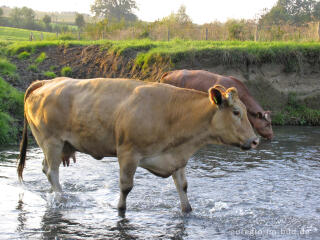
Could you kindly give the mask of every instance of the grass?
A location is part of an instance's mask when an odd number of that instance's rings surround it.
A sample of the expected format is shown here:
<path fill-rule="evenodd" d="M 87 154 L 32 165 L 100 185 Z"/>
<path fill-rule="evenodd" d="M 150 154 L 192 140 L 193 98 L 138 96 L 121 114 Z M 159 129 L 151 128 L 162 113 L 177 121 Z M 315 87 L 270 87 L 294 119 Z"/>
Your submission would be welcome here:
<path fill-rule="evenodd" d="M 18 91 L 6 82 L 0 77 L 0 144 L 7 144 L 15 142 L 18 132 L 18 121 L 21 121 L 23 117 L 23 93 Z"/>
<path fill-rule="evenodd" d="M 35 59 L 36 64 L 39 64 L 43 62 L 47 57 L 45 52 L 41 52 L 39 56 Z"/>
<path fill-rule="evenodd" d="M 70 77 L 72 75 L 72 71 L 71 67 L 67 66 L 68 67 L 63 67 L 61 70 L 61 75 L 63 76 Z"/>
<path fill-rule="evenodd" d="M 56 77 L 56 74 L 55 73 L 50 71 L 47 71 L 43 73 L 43 75 L 50 79 L 52 79 Z"/>
<path fill-rule="evenodd" d="M 31 71 L 36 73 L 37 72 L 39 71 L 37 65 L 36 64 L 32 64 L 30 65 L 29 65 L 27 69 Z"/>
<path fill-rule="evenodd" d="M 28 41 L 30 37 L 30 35 L 31 31 L 35 40 L 41 40 L 41 32 L 39 31 L 30 30 L 17 28 L 8 27 L 4 27 L 0 26 L 0 40 L 13 41 Z M 45 39 L 51 39 L 56 37 L 56 33 L 42 32 L 44 40 Z"/>
<path fill-rule="evenodd" d="M 7 75 L 10 76 L 14 76 L 14 75 L 16 71 L 16 67 L 15 65 L 10 63 L 7 59 L 3 58 L 0 58 L 0 75 L 3 76 Z"/>
<path fill-rule="evenodd" d="M 153 41 L 145 39 L 143 40 L 113 41 L 103 40 L 105 41 L 57 41 L 19 42 L 11 44 L 6 47 L 9 54 L 14 55 L 24 51 L 33 52 L 38 49 L 50 46 L 91 45 L 100 45 L 102 50 L 106 50 L 110 53 L 118 56 L 132 54 L 135 60 L 135 64 L 143 69 L 151 66 L 156 62 L 163 61 L 168 62 L 173 66 L 185 61 L 197 61 L 210 63 L 210 65 L 234 65 L 271 63 L 282 64 L 285 66 L 287 72 L 295 72 L 300 71 L 302 59 L 306 59 L 310 64 L 319 63 L 320 55 L 320 42 L 278 42 L 226 41 L 190 41 L 177 39 L 168 42 L 162 41 Z"/>
<path fill-rule="evenodd" d="M 19 60 L 20 59 L 21 60 L 30 58 L 30 53 L 26 51 L 24 51 L 22 52 L 18 55 Z"/>
<path fill-rule="evenodd" d="M 282 111 L 275 114 L 272 119 L 274 125 L 300 125 L 319 126 L 320 124 L 320 110 L 312 109 L 306 107 L 304 103 L 298 100 L 296 94 L 294 93 L 289 93 L 288 98 L 288 102 L 287 104 Z"/>

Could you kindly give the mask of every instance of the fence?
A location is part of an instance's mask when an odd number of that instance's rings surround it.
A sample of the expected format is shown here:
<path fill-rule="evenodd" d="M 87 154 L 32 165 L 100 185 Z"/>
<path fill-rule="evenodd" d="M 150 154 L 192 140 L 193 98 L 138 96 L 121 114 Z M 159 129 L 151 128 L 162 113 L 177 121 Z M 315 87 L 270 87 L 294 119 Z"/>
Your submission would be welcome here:
<path fill-rule="evenodd" d="M 198 26 L 194 25 L 188 26 L 174 25 L 168 26 L 162 25 L 158 25 L 143 27 L 128 27 L 124 29 L 119 29 L 111 31 L 100 30 L 78 33 L 68 33 L 75 39 L 80 39 L 97 40 L 101 39 L 122 40 L 149 38 L 153 40 L 164 41 L 169 41 L 176 38 L 187 40 L 201 40 L 222 41 L 229 40 L 252 41 L 320 41 L 320 22 L 312 22 L 303 26 L 283 25 L 264 26 L 262 27 L 250 22 L 238 28 L 232 28 L 220 23 L 216 23 Z M 59 38 L 58 32 L 55 37 Z M 31 36 L 29 40 L 33 40 Z"/>

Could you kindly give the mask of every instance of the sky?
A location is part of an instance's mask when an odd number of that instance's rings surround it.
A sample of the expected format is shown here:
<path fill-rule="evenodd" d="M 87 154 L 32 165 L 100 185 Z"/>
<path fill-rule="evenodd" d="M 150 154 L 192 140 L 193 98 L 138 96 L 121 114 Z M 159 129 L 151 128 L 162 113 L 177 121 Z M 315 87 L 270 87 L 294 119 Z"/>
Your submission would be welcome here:
<path fill-rule="evenodd" d="M 278 0 L 135 0 L 139 8 L 135 13 L 139 19 L 146 21 L 154 21 L 169 15 L 169 14 L 178 10 L 181 5 L 185 5 L 187 14 L 190 16 L 194 23 L 200 24 L 212 22 L 216 20 L 223 22 L 231 18 L 240 19 L 244 18 L 247 19 L 253 19 L 265 8 L 270 9 Z M 50 11 L 75 11 L 81 13 L 86 13 L 91 14 L 90 7 L 94 2 L 94 0 L 0 0 L 0 6 L 5 5 L 11 7 L 21 7 L 25 6 L 36 10 L 49 12 Z"/>

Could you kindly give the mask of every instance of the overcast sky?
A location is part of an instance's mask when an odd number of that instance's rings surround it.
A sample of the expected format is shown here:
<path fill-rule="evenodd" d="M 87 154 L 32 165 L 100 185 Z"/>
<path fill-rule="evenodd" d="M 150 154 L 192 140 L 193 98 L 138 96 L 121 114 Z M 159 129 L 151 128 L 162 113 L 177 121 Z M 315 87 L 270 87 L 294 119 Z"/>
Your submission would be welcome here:
<path fill-rule="evenodd" d="M 140 20 L 151 21 L 163 18 L 172 12 L 176 12 L 182 4 L 186 6 L 187 14 L 192 18 L 193 22 L 200 24 L 211 22 L 215 20 L 224 21 L 231 18 L 242 19 L 240 18 L 252 19 L 265 8 L 271 8 L 278 0 L 136 0 L 139 8 L 136 13 Z M 0 0 L 0 6 L 4 5 L 12 7 L 21 7 L 26 6 L 36 10 L 45 11 L 76 11 L 82 13 L 86 13 L 90 14 L 90 7 L 94 2 L 94 0 Z"/>

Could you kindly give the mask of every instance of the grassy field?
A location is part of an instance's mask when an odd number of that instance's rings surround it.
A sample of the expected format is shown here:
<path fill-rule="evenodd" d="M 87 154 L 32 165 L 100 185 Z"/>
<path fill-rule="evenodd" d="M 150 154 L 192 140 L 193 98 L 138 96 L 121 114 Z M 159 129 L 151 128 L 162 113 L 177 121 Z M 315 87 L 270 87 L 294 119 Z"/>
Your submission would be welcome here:
<path fill-rule="evenodd" d="M 35 40 L 41 40 L 41 32 L 37 31 L 30 30 L 17 28 L 5 27 L 0 26 L 0 40 L 15 41 L 28 41 L 30 37 L 30 33 L 32 32 Z M 56 34 L 54 33 L 43 32 L 43 35 L 44 39 L 51 39 L 56 37 Z"/>

